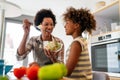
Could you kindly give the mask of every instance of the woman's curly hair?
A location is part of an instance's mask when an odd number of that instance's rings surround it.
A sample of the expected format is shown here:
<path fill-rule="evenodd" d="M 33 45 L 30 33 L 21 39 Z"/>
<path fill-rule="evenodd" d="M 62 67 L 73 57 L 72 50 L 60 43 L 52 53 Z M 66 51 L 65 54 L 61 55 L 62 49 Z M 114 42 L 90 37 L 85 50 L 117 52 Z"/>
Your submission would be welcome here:
<path fill-rule="evenodd" d="M 37 26 L 41 24 L 44 18 L 52 18 L 54 25 L 55 27 L 56 21 L 56 17 L 50 9 L 43 9 L 39 10 L 36 14 L 36 15 L 34 19 L 34 25 Z"/>
<path fill-rule="evenodd" d="M 89 10 L 85 8 L 86 9 L 80 8 L 82 9 L 76 9 L 72 7 L 71 7 L 69 8 L 68 8 L 66 13 L 63 14 L 63 18 L 65 22 L 68 18 L 69 19 L 71 20 L 75 23 L 78 23 L 79 24 L 81 28 L 81 32 L 85 31 L 86 29 L 91 35 L 92 31 L 92 30 L 96 30 L 96 22 L 93 15 L 89 12 L 91 11 Z"/>

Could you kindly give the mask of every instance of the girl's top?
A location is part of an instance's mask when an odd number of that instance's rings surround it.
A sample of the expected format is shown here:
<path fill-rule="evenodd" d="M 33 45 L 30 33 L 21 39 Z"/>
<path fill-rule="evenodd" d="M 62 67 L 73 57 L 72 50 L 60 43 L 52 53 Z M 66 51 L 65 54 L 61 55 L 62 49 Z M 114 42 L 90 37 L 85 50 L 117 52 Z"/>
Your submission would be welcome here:
<path fill-rule="evenodd" d="M 92 80 L 92 69 L 90 61 L 89 56 L 88 48 L 86 39 L 85 39 L 81 37 L 78 37 L 74 39 L 73 42 L 76 41 L 78 41 L 82 47 L 82 51 L 79 56 L 79 59 L 76 66 L 75 67 L 70 77 L 69 75 L 69 77 L 74 79 L 75 80 Z M 71 46 L 68 48 L 66 55 L 65 56 L 66 61 L 65 59 L 66 62 L 69 56 L 69 53 Z"/>

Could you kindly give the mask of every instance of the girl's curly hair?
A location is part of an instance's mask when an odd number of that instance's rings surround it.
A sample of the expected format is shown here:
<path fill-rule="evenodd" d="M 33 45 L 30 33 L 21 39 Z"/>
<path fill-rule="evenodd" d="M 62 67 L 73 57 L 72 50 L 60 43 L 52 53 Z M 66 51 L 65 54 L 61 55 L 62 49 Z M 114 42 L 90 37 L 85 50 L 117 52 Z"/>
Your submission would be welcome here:
<path fill-rule="evenodd" d="M 63 18 L 65 22 L 68 18 L 69 19 L 72 20 L 74 23 L 78 23 L 79 24 L 81 28 L 81 32 L 85 31 L 85 30 L 89 32 L 91 35 L 92 31 L 92 30 L 96 30 L 96 22 L 93 15 L 89 12 L 91 11 L 89 10 L 85 8 L 86 9 L 80 8 L 82 9 L 76 9 L 72 7 L 71 7 L 67 9 L 67 12 L 63 14 Z"/>

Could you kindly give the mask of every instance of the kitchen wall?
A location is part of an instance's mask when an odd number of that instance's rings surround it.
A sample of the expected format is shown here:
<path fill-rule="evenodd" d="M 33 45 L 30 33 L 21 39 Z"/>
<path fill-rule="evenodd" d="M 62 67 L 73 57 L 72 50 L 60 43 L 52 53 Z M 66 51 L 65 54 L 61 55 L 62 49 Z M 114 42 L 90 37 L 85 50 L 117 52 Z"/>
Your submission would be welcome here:
<path fill-rule="evenodd" d="M 0 36 L 1 34 L 1 18 L 2 14 L 1 13 L 1 9 L 0 12 Z"/>
<path fill-rule="evenodd" d="M 1 48 L 1 19 L 2 21 L 1 17 L 2 15 L 1 14 L 1 9 L 0 12 L 0 50 Z M 1 58 L 1 53 L 0 56 Z"/>
<path fill-rule="evenodd" d="M 111 27 L 110 23 L 114 22 L 110 19 L 105 17 L 100 16 L 96 16 L 98 17 L 95 17 L 96 21 L 97 25 L 96 23 L 97 26 L 96 31 L 93 32 L 93 35 L 98 35 L 104 33 L 110 32 L 111 31 Z"/>

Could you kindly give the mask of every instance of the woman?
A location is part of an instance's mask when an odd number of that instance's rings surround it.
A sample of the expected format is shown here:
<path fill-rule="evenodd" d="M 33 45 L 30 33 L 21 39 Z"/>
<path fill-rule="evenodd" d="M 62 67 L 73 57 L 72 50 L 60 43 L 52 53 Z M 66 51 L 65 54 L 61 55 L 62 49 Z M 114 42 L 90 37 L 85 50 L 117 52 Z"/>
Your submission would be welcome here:
<path fill-rule="evenodd" d="M 18 60 L 22 60 L 25 59 L 26 56 L 32 51 L 33 51 L 33 56 L 34 62 L 29 65 L 36 64 L 40 66 L 43 66 L 49 64 L 51 64 L 57 62 L 63 62 L 64 49 L 64 45 L 61 50 L 62 51 L 60 51 L 56 54 L 52 55 L 54 54 L 46 54 L 44 48 L 43 42 L 46 41 L 53 41 L 53 40 L 57 42 L 61 42 L 59 43 L 63 44 L 63 41 L 60 39 L 52 35 L 52 32 L 54 28 L 56 23 L 56 19 L 55 16 L 50 9 L 43 9 L 39 11 L 38 11 L 36 15 L 34 21 L 34 25 L 35 23 L 36 29 L 37 29 L 41 31 L 41 34 L 38 36 L 34 36 L 29 39 L 27 43 L 27 41 L 28 35 L 29 37 L 30 27 L 31 24 L 26 18 L 23 22 L 23 26 L 24 34 L 21 42 L 17 50 L 17 58 Z"/>
<path fill-rule="evenodd" d="M 93 29 L 94 31 L 96 27 L 96 22 L 93 16 L 90 12 L 89 10 L 81 8 L 82 9 L 77 9 L 70 7 L 71 8 L 67 9 L 67 12 L 63 14 L 63 18 L 65 22 L 65 28 L 64 26 L 66 33 L 66 35 L 69 35 L 73 37 L 73 40 L 67 51 L 66 55 L 65 56 L 65 63 L 68 70 L 67 76 L 76 80 L 92 80 L 92 69 L 89 57 L 88 48 L 86 39 L 82 37 L 82 33 L 85 31 L 89 32 L 91 34 Z"/>

